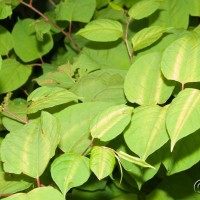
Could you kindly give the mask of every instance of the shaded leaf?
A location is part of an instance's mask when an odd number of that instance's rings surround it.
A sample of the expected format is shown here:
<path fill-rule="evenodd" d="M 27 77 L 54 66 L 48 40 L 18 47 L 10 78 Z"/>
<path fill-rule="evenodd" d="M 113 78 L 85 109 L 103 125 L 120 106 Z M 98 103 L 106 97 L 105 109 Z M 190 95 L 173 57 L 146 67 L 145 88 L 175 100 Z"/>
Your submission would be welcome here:
<path fill-rule="evenodd" d="M 200 81 L 200 71 L 199 67 L 200 59 L 200 39 L 198 34 L 194 32 L 192 34 L 188 34 L 185 36 L 173 42 L 164 52 L 163 57 L 161 63 L 161 69 L 163 74 L 167 79 L 174 80 L 178 81 L 184 84 L 184 83 L 191 82 L 196 82 Z"/>
<path fill-rule="evenodd" d="M 17 55 L 25 62 L 29 62 L 34 60 L 40 58 L 51 50 L 53 46 L 53 41 L 52 37 L 50 33 L 47 33 L 43 35 L 43 39 L 42 41 L 38 41 L 33 24 L 36 21 L 28 18 L 23 20 L 19 20 L 15 25 L 12 32 L 13 39 L 14 49 Z"/>
<path fill-rule="evenodd" d="M 177 141 L 186 136 L 193 133 L 195 131 L 200 128 L 200 125 L 198 120 L 200 116 L 199 113 L 200 113 L 200 109 L 199 105 L 200 101 L 200 91 L 196 89 L 186 89 L 182 91 L 177 95 L 177 96 L 172 102 L 169 107 L 166 116 L 166 125 L 169 135 L 171 139 L 171 151 L 172 151 Z"/>
<path fill-rule="evenodd" d="M 90 175 L 89 160 L 88 158 L 81 156 L 77 154 L 72 154 L 66 153 L 62 155 L 55 159 L 51 166 L 51 175 L 53 179 L 60 189 L 64 195 L 72 188 L 81 185 L 87 181 Z"/>
<path fill-rule="evenodd" d="M 115 41 L 123 36 L 123 34 L 122 25 L 117 21 L 112 20 L 108 19 L 100 19 L 92 21 L 91 22 L 87 24 L 84 28 L 81 29 L 76 33 L 92 41 L 104 42 Z"/>
<path fill-rule="evenodd" d="M 78 95 L 82 97 L 82 102 L 95 101 L 115 102 L 117 103 L 126 103 L 126 99 L 125 98 L 123 89 L 124 77 L 125 72 L 120 70 L 114 70 L 109 69 L 105 70 L 99 70 L 91 73 L 82 77 L 79 81 L 75 83 L 71 89 L 71 91 Z"/>
<path fill-rule="evenodd" d="M 89 22 L 92 17 L 95 10 L 96 2 L 95 0 L 89 0 L 85 1 L 79 0 L 65 0 L 56 6 L 55 14 L 56 12 L 56 20 L 61 20 L 74 21 L 85 22 L 85 23 Z"/>
<path fill-rule="evenodd" d="M 102 112 L 93 119 L 91 123 L 90 128 L 91 134 L 93 138 L 97 138 L 101 140 L 102 141 L 108 141 L 113 139 L 119 135 L 125 128 L 129 123 L 131 119 L 131 115 L 133 111 L 133 107 L 129 107 L 125 105 L 116 105 L 118 106 L 113 106 L 109 108 Z"/>
<path fill-rule="evenodd" d="M 125 94 L 127 98 L 130 102 L 135 103 L 142 105 L 162 104 L 166 102 L 168 100 L 172 93 L 174 88 L 175 83 L 165 79 L 162 75 L 160 70 L 161 64 L 161 58 L 162 54 L 158 52 L 153 52 L 142 56 L 135 61 L 131 66 L 129 70 L 125 79 L 124 88 Z"/>
<path fill-rule="evenodd" d="M 63 88 L 57 87 L 53 87 L 44 86 L 40 87 L 35 90 L 29 95 L 27 100 L 32 102 L 30 104 L 27 111 L 29 113 L 34 113 L 40 110 L 58 105 L 66 103 L 73 101 L 77 101 L 79 99 L 76 95 L 69 91 Z"/>
<path fill-rule="evenodd" d="M 70 74 L 70 68 L 69 64 L 65 64 L 58 67 L 56 71 L 51 71 L 47 73 L 45 73 L 41 76 L 35 79 L 34 79 L 39 85 L 44 86 L 44 85 L 55 86 L 66 88 L 71 88 L 74 83 L 74 81 L 72 77 L 70 77 L 74 74 Z"/>
<path fill-rule="evenodd" d="M 94 146 L 92 149 L 90 159 L 90 167 L 91 169 L 97 177 L 100 180 L 106 177 L 111 174 L 114 168 L 115 164 L 115 155 L 112 149 L 106 148 L 107 147 Z"/>
<path fill-rule="evenodd" d="M 56 119 L 51 115 L 45 112 L 43 112 L 40 120 L 35 120 L 26 125 L 21 128 L 7 134 L 1 145 L 1 156 L 4 168 L 6 172 L 18 174 L 23 173 L 29 176 L 34 178 L 38 178 L 44 171 L 50 159 L 54 154 L 59 141 L 59 137 L 57 123 Z"/>
<path fill-rule="evenodd" d="M 167 131 L 165 125 L 165 117 L 167 109 L 167 107 L 161 108 L 163 107 L 155 106 L 140 106 L 134 110 L 134 114 L 132 117 L 130 125 L 126 130 L 124 136 L 126 143 L 131 150 L 138 155 L 144 160 L 150 155 L 164 145 L 169 139 Z"/>
<path fill-rule="evenodd" d="M 26 176 L 24 175 L 18 175 L 6 173 L 3 170 L 2 166 L 0 166 L 0 194 L 10 194 L 18 192 L 24 190 L 28 188 L 32 185 L 34 180 L 32 180 Z"/>
<path fill-rule="evenodd" d="M 7 29 L 2 26 L 0 26 L 0 36 L 1 34 L 0 41 L 0 47 L 1 45 L 0 51 L 0 55 L 8 55 L 9 52 L 13 47 L 12 35 L 11 34 Z"/>
<path fill-rule="evenodd" d="M 150 25 L 156 25 L 164 27 L 168 27 L 181 28 L 187 29 L 189 22 L 189 15 L 188 6 L 185 2 L 187 1 L 179 0 L 165 0 L 160 3 L 159 11 L 158 9 L 154 14 L 150 16 Z"/>
<path fill-rule="evenodd" d="M 147 17 L 153 13 L 159 8 L 160 4 L 161 3 L 157 0 L 141 0 L 136 3 L 130 8 L 128 12 L 129 16 L 133 18 L 138 20 L 143 18 Z"/>
<path fill-rule="evenodd" d="M 30 75 L 32 70 L 30 66 L 26 66 L 13 59 L 4 59 L 2 63 L 2 67 L 0 73 L 0 93 L 4 93 L 15 90 L 23 85 L 28 79 Z"/>

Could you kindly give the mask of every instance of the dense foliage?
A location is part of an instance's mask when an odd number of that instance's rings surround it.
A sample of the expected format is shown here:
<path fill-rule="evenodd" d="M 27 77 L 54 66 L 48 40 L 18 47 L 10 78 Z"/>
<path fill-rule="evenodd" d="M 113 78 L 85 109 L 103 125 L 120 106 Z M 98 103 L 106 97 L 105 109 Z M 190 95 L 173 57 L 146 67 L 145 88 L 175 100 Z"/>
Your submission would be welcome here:
<path fill-rule="evenodd" d="M 1 116 L 0 158 L 1 162 L 0 173 L 0 197 L 10 200 L 38 199 L 59 200 L 69 199 L 78 200 L 96 200 L 100 199 L 109 200 L 145 200 L 200 199 L 200 181 L 199 164 L 200 146 L 200 29 L 200 0 L 56 0 L 0 0 L 0 82 Z"/>

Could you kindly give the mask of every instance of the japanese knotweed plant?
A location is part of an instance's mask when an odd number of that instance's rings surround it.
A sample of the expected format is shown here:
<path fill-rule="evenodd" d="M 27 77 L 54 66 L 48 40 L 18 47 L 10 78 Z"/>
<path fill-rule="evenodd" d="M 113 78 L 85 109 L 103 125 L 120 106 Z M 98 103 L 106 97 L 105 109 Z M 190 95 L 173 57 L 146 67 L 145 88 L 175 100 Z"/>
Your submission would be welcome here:
<path fill-rule="evenodd" d="M 42 0 L 0 0 L 0 95 L 1 100 L 0 147 L 0 197 L 9 200 L 62 200 L 66 199 L 81 200 L 98 200 L 103 198 L 107 200 L 145 200 L 200 199 L 198 184 L 199 174 L 200 136 L 200 31 L 199 25 L 200 9 L 200 0 Z"/>

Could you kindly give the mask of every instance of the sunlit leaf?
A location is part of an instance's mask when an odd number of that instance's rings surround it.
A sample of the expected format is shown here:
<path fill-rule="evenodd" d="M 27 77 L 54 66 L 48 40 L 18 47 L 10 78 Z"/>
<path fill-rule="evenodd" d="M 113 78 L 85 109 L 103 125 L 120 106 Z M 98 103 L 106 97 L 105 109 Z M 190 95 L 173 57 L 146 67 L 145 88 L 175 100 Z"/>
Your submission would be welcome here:
<path fill-rule="evenodd" d="M 78 34 L 88 39 L 88 40 L 102 42 L 115 41 L 120 38 L 122 37 L 123 33 L 122 26 L 118 21 L 107 19 L 100 19 L 92 21 L 91 22 L 87 24 L 84 28 L 80 29 L 77 33 Z"/>
<path fill-rule="evenodd" d="M 160 4 L 161 3 L 157 0 L 142 0 L 140 1 L 139 1 L 132 6 L 128 12 L 129 16 L 131 16 L 133 18 L 138 20 L 143 18 L 147 17 L 153 13 L 159 8 Z"/>
<path fill-rule="evenodd" d="M 145 28 L 135 34 L 132 38 L 132 43 L 134 51 L 136 51 L 144 48 L 149 46 L 158 40 L 163 34 L 163 33 L 167 31 L 167 29 L 163 27 L 157 26 L 150 26 L 152 27 Z"/>
<path fill-rule="evenodd" d="M 161 64 L 161 58 L 162 54 L 158 52 L 153 52 L 142 56 L 135 61 L 131 66 L 129 70 L 125 79 L 124 88 L 125 93 L 127 98 L 130 102 L 136 103 L 142 105 L 162 104 L 166 102 L 168 100 L 172 93 L 174 88 L 175 83 L 164 78 L 160 70 Z"/>
<path fill-rule="evenodd" d="M 90 175 L 89 160 L 89 159 L 83 156 L 81 156 L 77 154 L 72 154 L 66 153 L 62 155 L 55 159 L 51 166 L 51 176 L 62 192 L 64 194 L 72 188 L 81 185 L 87 181 Z"/>
<path fill-rule="evenodd" d="M 31 122 L 23 127 L 11 132 L 7 134 L 1 145 L 1 154 L 2 162 L 4 163 L 3 167 L 6 172 L 18 174 L 23 173 L 29 176 L 34 178 L 38 178 L 44 171 L 50 159 L 54 154 L 59 141 L 58 128 L 56 118 L 49 114 L 50 113 L 43 112 L 40 119 Z"/>
<path fill-rule="evenodd" d="M 15 194 L 9 197 L 5 198 L 7 200 L 38 200 L 42 200 L 46 199 L 51 200 L 65 200 L 64 196 L 57 190 L 55 188 L 51 187 L 40 187 L 35 189 L 34 189 L 28 193 L 21 193 Z"/>
<path fill-rule="evenodd" d="M 57 87 L 53 87 L 44 86 L 40 87 L 35 90 L 29 95 L 27 100 L 31 102 L 27 112 L 30 113 L 34 113 L 40 110 L 58 105 L 66 103 L 73 101 L 76 101 L 80 98 L 76 96 L 76 95 L 69 91 L 63 88 Z"/>
<path fill-rule="evenodd" d="M 166 125 L 169 135 L 171 139 L 171 151 L 172 151 L 177 141 L 186 136 L 193 133 L 195 131 L 200 128 L 200 125 L 198 120 L 200 116 L 200 91 L 196 89 L 186 89 L 182 91 L 177 95 L 177 96 L 172 102 L 169 107 L 166 116 Z"/>
<path fill-rule="evenodd" d="M 174 80 L 181 82 L 183 84 L 189 82 L 196 82 L 200 81 L 200 70 L 199 66 L 200 62 L 200 38 L 198 34 L 194 32 L 191 34 L 189 34 L 173 42 L 164 52 L 163 57 L 161 63 L 161 69 L 163 74 L 167 79 Z"/>
<path fill-rule="evenodd" d="M 114 168 L 115 164 L 115 155 L 113 150 L 105 147 L 95 146 L 92 149 L 90 159 L 90 167 L 91 169 L 97 177 L 100 180 L 106 177 L 111 174 Z"/>
<path fill-rule="evenodd" d="M 92 137 L 97 138 L 98 138 L 102 141 L 108 141 L 113 139 L 119 135 L 123 131 L 130 121 L 131 119 L 131 115 L 133 111 L 133 108 L 125 105 L 119 105 L 117 106 L 113 106 L 107 109 L 95 117 L 91 123 L 90 128 L 91 133 Z"/>
<path fill-rule="evenodd" d="M 134 110 L 134 114 L 131 121 L 130 125 L 126 130 L 124 136 L 126 143 L 131 150 L 138 155 L 145 161 L 147 157 L 158 149 L 166 143 L 169 139 L 165 125 L 165 117 L 167 109 L 167 107 L 161 108 L 163 107 L 155 106 L 140 106 Z"/>

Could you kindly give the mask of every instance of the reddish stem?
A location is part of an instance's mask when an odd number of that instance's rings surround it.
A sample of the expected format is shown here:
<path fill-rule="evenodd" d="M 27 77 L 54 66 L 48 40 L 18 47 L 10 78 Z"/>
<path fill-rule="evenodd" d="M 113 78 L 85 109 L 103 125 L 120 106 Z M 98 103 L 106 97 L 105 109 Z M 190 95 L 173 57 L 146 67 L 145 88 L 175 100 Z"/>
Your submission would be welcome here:
<path fill-rule="evenodd" d="M 41 187 L 40 179 L 38 178 L 36 178 L 37 186 L 37 187 Z"/>
<path fill-rule="evenodd" d="M 182 92 L 184 89 L 184 83 L 182 83 L 181 88 Z"/>
<path fill-rule="evenodd" d="M 82 155 L 86 155 L 85 154 L 88 150 L 88 149 L 92 147 L 93 145 L 94 138 L 92 136 L 92 138 L 89 145 L 88 146 L 84 151 L 82 154 Z"/>
<path fill-rule="evenodd" d="M 75 42 L 69 33 L 64 31 L 61 27 L 56 24 L 56 23 L 46 16 L 41 12 L 34 7 L 32 5 L 30 0 L 30 3 L 27 3 L 22 0 L 18 0 L 20 3 L 29 8 L 42 17 L 45 21 L 46 22 L 51 24 L 57 29 L 61 32 L 67 37 L 68 37 L 68 38 L 76 48 L 79 53 L 80 51 L 80 49 L 76 42 Z"/>

